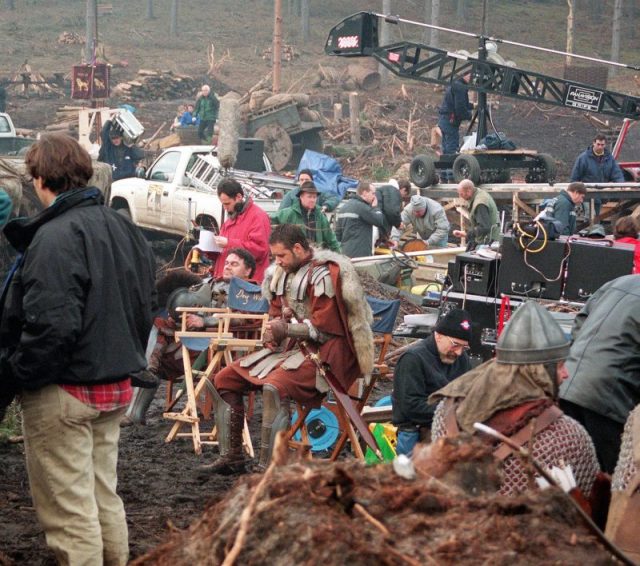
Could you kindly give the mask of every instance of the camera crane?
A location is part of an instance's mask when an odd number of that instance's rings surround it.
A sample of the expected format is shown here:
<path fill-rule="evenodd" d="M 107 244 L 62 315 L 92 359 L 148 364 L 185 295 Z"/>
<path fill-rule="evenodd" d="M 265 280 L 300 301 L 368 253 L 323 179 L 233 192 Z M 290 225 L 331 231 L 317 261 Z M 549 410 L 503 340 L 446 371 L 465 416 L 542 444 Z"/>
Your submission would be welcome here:
<path fill-rule="evenodd" d="M 495 94 L 521 100 L 526 100 L 636 120 L 640 119 L 640 98 L 625 94 L 598 88 L 567 79 L 562 79 L 493 62 L 488 59 L 488 47 L 491 43 L 517 46 L 638 71 L 640 67 L 492 37 L 371 12 L 360 12 L 350 16 L 332 28 L 325 45 L 325 54 L 348 57 L 372 56 L 393 73 L 400 77 L 446 86 L 469 73 L 473 76 L 467 88 L 478 92 L 478 103 L 476 112 L 478 141 L 486 136 L 488 119 L 487 94 Z M 555 174 L 555 163 L 550 155 L 527 151 L 511 151 L 499 150 L 440 156 L 437 162 L 425 155 L 416 157 L 412 163 L 412 181 L 422 188 L 437 182 L 436 169 L 453 169 L 455 181 L 470 177 L 477 185 L 481 182 L 502 182 L 509 177 L 509 169 L 528 168 L 527 182 L 553 182 Z M 402 23 L 426 27 L 477 39 L 479 43 L 478 58 L 404 40 L 380 46 L 379 29 L 381 21 L 396 25 Z"/>

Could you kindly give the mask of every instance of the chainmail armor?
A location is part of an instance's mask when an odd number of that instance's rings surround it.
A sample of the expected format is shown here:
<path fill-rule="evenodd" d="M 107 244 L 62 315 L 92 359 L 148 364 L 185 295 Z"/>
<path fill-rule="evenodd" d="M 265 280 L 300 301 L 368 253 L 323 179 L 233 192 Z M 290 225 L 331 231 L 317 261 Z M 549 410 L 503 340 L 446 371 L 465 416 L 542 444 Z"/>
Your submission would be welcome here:
<path fill-rule="evenodd" d="M 549 469 L 553 466 L 561 467 L 563 463 L 571 466 L 577 485 L 586 497 L 590 494 L 596 475 L 599 471 L 599 467 L 592 441 L 585 429 L 576 421 L 565 415 L 555 421 L 535 436 L 533 446 L 532 455 L 535 460 Z M 502 463 L 503 477 L 499 494 L 513 496 L 527 491 L 533 485 L 526 467 L 521 458 L 512 454 L 507 457 Z M 444 402 L 440 402 L 436 408 L 432 428 L 432 442 L 446 435 L 446 430 L 444 416 Z"/>
<path fill-rule="evenodd" d="M 634 461 L 633 454 L 633 447 L 634 441 L 632 432 L 633 422 L 634 418 L 640 418 L 640 404 L 630 414 L 626 422 L 622 438 L 621 447 L 619 457 L 613 474 L 611 487 L 612 491 L 622 491 L 626 489 L 630 482 L 638 473 L 638 469 Z M 638 438 L 636 442 L 640 441 Z"/>

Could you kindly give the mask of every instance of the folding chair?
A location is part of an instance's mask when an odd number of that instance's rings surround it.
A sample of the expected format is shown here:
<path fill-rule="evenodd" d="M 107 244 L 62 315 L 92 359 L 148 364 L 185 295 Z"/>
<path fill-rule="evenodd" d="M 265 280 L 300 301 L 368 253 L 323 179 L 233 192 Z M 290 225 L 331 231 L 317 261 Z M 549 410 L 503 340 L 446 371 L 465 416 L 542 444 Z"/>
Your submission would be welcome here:
<path fill-rule="evenodd" d="M 332 390 L 334 400 L 324 400 L 323 405 L 333 411 L 337 416 L 340 428 L 340 433 L 330 457 L 331 462 L 336 460 L 342 450 L 347 439 L 351 440 L 352 448 L 356 456 L 360 459 L 364 459 L 364 455 L 353 426 L 353 422 L 356 418 L 354 414 L 349 415 L 348 411 L 355 409 L 358 419 L 362 420 L 361 413 L 378 379 L 389 374 L 389 369 L 384 360 L 392 335 L 400 305 L 400 300 L 384 300 L 366 296 L 367 301 L 372 309 L 374 318 L 371 330 L 377 335 L 374 339 L 375 343 L 379 346 L 379 350 L 373 372 L 371 376 L 359 378 L 350 392 L 351 396 L 348 401 L 344 398 L 344 394 L 337 396 L 337 392 Z M 290 447 L 300 450 L 307 456 L 311 458 L 311 445 L 309 433 L 307 426 L 307 418 L 313 407 L 298 404 L 297 411 L 297 417 L 287 434 L 287 439 Z M 300 432 L 301 441 L 296 441 L 293 437 Z M 350 402 L 353 406 L 349 408 Z"/>
<path fill-rule="evenodd" d="M 235 302 L 230 299 L 232 295 L 243 304 L 244 309 L 259 308 L 262 313 L 241 313 L 226 309 L 195 307 L 180 307 L 176 310 L 182 314 L 181 330 L 176 333 L 176 339 L 182 343 L 184 371 L 184 386 L 187 397 L 184 409 L 180 412 L 164 412 L 164 417 L 175 422 L 165 441 L 170 442 L 180 436 L 192 437 L 195 453 L 201 454 L 203 444 L 215 444 L 215 427 L 209 432 L 203 434 L 200 430 L 200 422 L 197 400 L 206 394 L 206 385 L 223 365 L 232 363 L 234 352 L 250 352 L 261 345 L 269 315 L 264 312 L 265 304 L 259 295 L 260 290 L 256 285 L 246 286 L 244 281 L 235 278 L 231 281 L 229 293 L 230 304 Z M 189 313 L 213 315 L 217 318 L 217 325 L 204 331 L 188 331 L 186 319 Z M 193 371 L 189 354 L 189 350 L 208 350 L 210 358 L 206 369 L 202 372 Z M 246 422 L 245 423 L 244 443 L 249 453 L 253 457 L 253 450 Z M 251 328 L 253 337 L 236 337 L 235 332 L 237 328 L 246 333 L 247 323 Z M 180 429 L 184 426 L 190 427 L 190 432 L 181 433 Z"/>

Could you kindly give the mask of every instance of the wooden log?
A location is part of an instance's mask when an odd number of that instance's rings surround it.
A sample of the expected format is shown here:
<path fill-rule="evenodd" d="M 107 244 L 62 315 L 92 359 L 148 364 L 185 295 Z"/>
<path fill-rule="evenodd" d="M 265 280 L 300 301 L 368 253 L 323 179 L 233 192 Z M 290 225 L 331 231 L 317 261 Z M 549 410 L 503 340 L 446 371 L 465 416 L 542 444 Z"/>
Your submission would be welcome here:
<path fill-rule="evenodd" d="M 333 118 L 335 122 L 341 121 L 343 118 L 343 107 L 341 103 L 335 103 L 333 106 Z"/>
<path fill-rule="evenodd" d="M 381 77 L 379 72 L 374 69 L 364 67 L 360 65 L 349 65 L 348 72 L 349 77 L 353 78 L 359 88 L 365 91 L 370 91 L 377 90 L 380 86 Z"/>
<path fill-rule="evenodd" d="M 351 136 L 351 143 L 354 145 L 360 145 L 361 141 L 360 122 L 359 116 L 360 110 L 359 96 L 357 92 L 351 92 L 349 95 L 350 126 Z"/>

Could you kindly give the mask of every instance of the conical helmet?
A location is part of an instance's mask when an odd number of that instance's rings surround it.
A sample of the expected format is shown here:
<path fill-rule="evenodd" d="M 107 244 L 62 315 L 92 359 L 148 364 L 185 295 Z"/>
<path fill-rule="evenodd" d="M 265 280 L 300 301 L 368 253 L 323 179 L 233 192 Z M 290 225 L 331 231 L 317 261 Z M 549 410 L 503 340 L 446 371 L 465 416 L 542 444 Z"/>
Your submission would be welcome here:
<path fill-rule="evenodd" d="M 561 328 L 548 311 L 534 301 L 529 301 L 518 308 L 505 327 L 497 343 L 496 350 L 496 359 L 498 363 L 522 365 L 527 364 L 541 364 L 565 360 L 569 352 L 570 343 Z"/>

